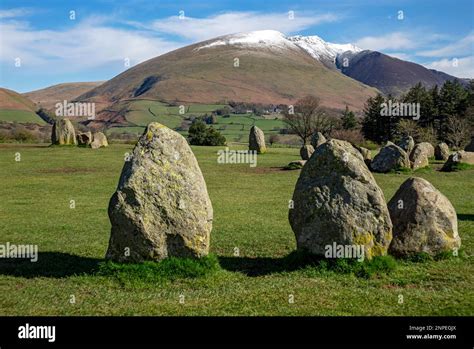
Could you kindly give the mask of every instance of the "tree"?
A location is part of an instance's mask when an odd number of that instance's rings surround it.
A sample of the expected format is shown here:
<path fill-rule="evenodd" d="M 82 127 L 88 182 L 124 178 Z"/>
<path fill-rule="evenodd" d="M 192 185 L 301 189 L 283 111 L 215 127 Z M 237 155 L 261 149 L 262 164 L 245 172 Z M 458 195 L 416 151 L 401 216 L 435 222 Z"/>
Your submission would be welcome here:
<path fill-rule="evenodd" d="M 348 130 L 353 129 L 357 126 L 357 121 L 353 112 L 349 110 L 348 106 L 346 104 L 345 110 L 342 115 L 342 127 L 344 130 Z"/>
<path fill-rule="evenodd" d="M 418 83 L 410 89 L 402 98 L 402 102 L 407 103 L 412 103 L 419 104 L 420 108 L 420 112 L 419 119 L 416 121 L 425 127 L 432 126 L 433 127 L 437 110 L 436 110 L 433 99 L 433 94 L 424 87 L 421 83 Z M 412 115 L 408 115 L 403 117 L 412 119 L 414 117 Z"/>
<path fill-rule="evenodd" d="M 362 130 L 364 137 L 377 143 L 382 143 L 392 139 L 396 133 L 396 126 L 393 121 L 394 117 L 386 115 L 384 117 L 381 112 L 384 104 L 386 100 L 380 93 L 375 96 L 368 99 L 364 108 L 364 118 L 362 122 Z"/>
<path fill-rule="evenodd" d="M 291 107 L 286 109 L 283 114 L 283 121 L 288 127 L 290 131 L 300 137 L 304 146 L 308 142 L 313 134 L 317 132 L 325 133 L 326 134 L 330 132 L 333 127 L 333 123 L 320 108 L 319 98 L 312 96 L 306 96 L 296 102 L 292 111 Z"/>
<path fill-rule="evenodd" d="M 462 149 L 468 142 L 470 138 L 470 133 L 469 124 L 468 120 L 459 117 L 453 116 L 447 117 L 446 126 L 445 140 L 452 148 L 457 149 Z"/>
<path fill-rule="evenodd" d="M 445 139 L 448 126 L 448 119 L 452 116 L 463 117 L 469 105 L 469 93 L 457 80 L 453 81 L 448 80 L 444 84 L 439 93 L 439 105 L 438 128 L 438 134 L 440 139 Z"/>
<path fill-rule="evenodd" d="M 202 120 L 196 119 L 189 129 L 188 134 L 188 139 L 190 144 L 195 145 L 201 145 L 212 146 L 225 145 L 226 139 L 221 133 L 212 127 L 207 127 L 205 123 Z"/>

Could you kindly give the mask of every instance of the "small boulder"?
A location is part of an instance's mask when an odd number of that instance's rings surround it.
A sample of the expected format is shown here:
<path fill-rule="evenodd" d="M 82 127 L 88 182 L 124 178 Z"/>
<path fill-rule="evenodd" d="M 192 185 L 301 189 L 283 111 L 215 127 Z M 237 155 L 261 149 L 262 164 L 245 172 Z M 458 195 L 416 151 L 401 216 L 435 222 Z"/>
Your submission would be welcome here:
<path fill-rule="evenodd" d="M 265 136 L 262 130 L 256 126 L 252 126 L 250 130 L 249 137 L 249 150 L 252 151 L 257 151 L 258 154 L 262 154 L 266 152 Z"/>
<path fill-rule="evenodd" d="M 314 153 L 314 149 L 312 145 L 304 145 L 304 146 L 300 148 L 300 155 L 303 160 L 309 160 L 313 153 Z"/>
<path fill-rule="evenodd" d="M 397 145 L 405 151 L 408 155 L 411 154 L 411 153 L 414 148 L 415 144 L 414 139 L 410 136 L 407 135 L 403 136 L 397 144 Z"/>
<path fill-rule="evenodd" d="M 90 131 L 83 133 L 79 133 L 77 136 L 77 142 L 79 146 L 90 146 L 92 142 L 92 133 Z"/>
<path fill-rule="evenodd" d="M 448 159 L 443 166 L 441 170 L 441 171 L 448 172 L 456 170 L 460 164 L 463 164 L 474 165 L 474 152 L 460 151 L 459 151 L 452 153 L 448 158 Z"/>
<path fill-rule="evenodd" d="M 437 160 L 441 160 L 446 161 L 448 158 L 450 154 L 449 148 L 447 144 L 443 142 L 438 144 L 437 145 L 435 148 L 435 159 Z"/>
<path fill-rule="evenodd" d="M 324 135 L 320 132 L 317 132 L 312 135 L 311 140 L 310 142 L 314 149 L 315 149 L 327 141 L 327 140 Z"/>
<path fill-rule="evenodd" d="M 385 146 L 381 148 L 378 154 L 374 158 L 371 163 L 371 169 L 375 172 L 385 173 L 393 170 L 397 170 L 403 167 L 408 168 L 410 167 L 410 162 L 407 153 L 401 148 L 391 142 L 387 142 Z"/>
<path fill-rule="evenodd" d="M 91 148 L 96 149 L 100 148 L 101 147 L 107 147 L 108 145 L 107 137 L 106 137 L 104 133 L 100 132 L 96 132 L 98 133 L 94 133 L 93 137 L 93 141 L 91 143 Z"/>
<path fill-rule="evenodd" d="M 428 142 L 421 142 L 416 144 L 424 149 L 422 150 L 427 154 L 428 158 L 431 158 L 435 156 L 435 150 L 432 144 Z"/>
<path fill-rule="evenodd" d="M 293 201 L 294 207 L 289 210 L 289 221 L 296 238 L 298 249 L 317 255 L 324 256 L 328 246 L 335 244 L 347 246 L 362 245 L 365 257 L 369 259 L 375 256 L 385 255 L 392 237 L 392 226 L 384 196 L 364 162 L 360 152 L 347 142 L 333 139 L 323 144 L 316 149 L 314 154 L 302 169 L 293 194 Z"/>
<path fill-rule="evenodd" d="M 76 133 L 73 125 L 71 121 L 67 118 L 63 118 L 55 121 L 52 128 L 52 134 L 51 138 L 52 144 L 57 145 L 77 145 Z"/>
<path fill-rule="evenodd" d="M 406 256 L 423 252 L 433 255 L 443 252 L 459 249 L 461 242 L 458 232 L 457 218 L 455 210 L 449 200 L 430 183 L 422 178 L 413 177 L 406 180 L 400 187 L 388 204 L 393 227 L 393 239 L 390 245 L 389 253 L 398 256 Z"/>
<path fill-rule="evenodd" d="M 176 132 L 158 123 L 150 123 L 132 152 L 131 160 L 124 163 L 117 190 L 110 200 L 108 212 L 112 227 L 106 258 L 121 262 L 125 261 L 136 262 L 147 260 L 161 260 L 168 257 L 200 257 L 208 255 L 213 216 L 213 212 L 205 182 L 197 161 L 185 138 Z"/>
<path fill-rule="evenodd" d="M 428 154 L 428 148 L 420 144 L 416 144 L 409 157 L 411 164 L 411 168 L 415 170 L 419 168 L 421 168 L 425 167 L 429 165 Z"/>

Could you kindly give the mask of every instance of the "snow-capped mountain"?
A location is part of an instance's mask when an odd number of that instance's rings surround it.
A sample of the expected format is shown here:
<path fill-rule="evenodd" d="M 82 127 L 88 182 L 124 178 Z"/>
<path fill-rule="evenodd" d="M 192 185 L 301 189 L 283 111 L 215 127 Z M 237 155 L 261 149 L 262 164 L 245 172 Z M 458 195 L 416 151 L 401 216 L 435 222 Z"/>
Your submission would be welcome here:
<path fill-rule="evenodd" d="M 241 33 L 228 35 L 209 41 L 204 45 L 197 48 L 198 50 L 208 48 L 225 45 L 230 45 L 267 47 L 271 49 L 302 49 L 313 57 L 318 60 L 324 60 L 334 62 L 339 55 L 345 52 L 350 52 L 357 53 L 363 50 L 352 44 L 338 44 L 327 42 L 317 36 L 286 36 L 280 32 L 272 30 L 262 30 L 260 31 L 254 31 L 246 33 Z"/>

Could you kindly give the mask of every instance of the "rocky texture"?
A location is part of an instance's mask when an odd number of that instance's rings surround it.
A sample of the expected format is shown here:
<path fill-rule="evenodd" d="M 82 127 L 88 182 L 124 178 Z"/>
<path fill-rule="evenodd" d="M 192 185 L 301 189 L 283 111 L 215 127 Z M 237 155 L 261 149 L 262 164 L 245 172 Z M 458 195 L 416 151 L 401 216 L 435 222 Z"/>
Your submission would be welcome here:
<path fill-rule="evenodd" d="M 393 239 L 389 249 L 390 253 L 397 256 L 408 256 L 417 253 L 424 252 L 432 255 L 460 248 L 461 242 L 458 232 L 457 219 L 455 210 L 450 201 L 429 182 L 422 178 L 412 177 L 403 183 L 390 201 L 388 205 L 393 226 Z"/>
<path fill-rule="evenodd" d="M 283 169 L 290 170 L 294 170 L 303 168 L 307 161 L 308 160 L 294 160 L 296 161 L 292 161 Z"/>
<path fill-rule="evenodd" d="M 327 140 L 321 132 L 318 132 L 314 133 L 311 139 L 311 142 L 310 142 L 314 149 L 315 149 L 327 141 Z"/>
<path fill-rule="evenodd" d="M 447 160 L 450 154 L 449 148 L 447 144 L 443 142 L 438 144 L 437 145 L 435 148 L 435 159 L 438 160 Z"/>
<path fill-rule="evenodd" d="M 435 156 L 435 150 L 432 144 L 428 142 L 420 142 L 422 143 L 417 143 L 418 146 L 423 148 L 423 149 L 426 153 L 429 159 L 430 158 Z"/>
<path fill-rule="evenodd" d="M 128 261 L 139 262 L 145 260 L 159 260 L 169 257 L 201 257 L 208 254 L 213 212 L 205 182 L 197 161 L 188 144 L 181 135 L 158 123 L 150 123 L 133 150 L 131 160 L 124 165 L 117 189 L 110 200 L 108 212 L 112 226 L 111 234 L 106 258 L 118 261 Z M 129 256 L 125 255 L 129 247 Z"/>
<path fill-rule="evenodd" d="M 304 145 L 304 146 L 300 148 L 300 155 L 303 160 L 309 160 L 313 153 L 314 153 L 314 149 L 312 145 Z"/>
<path fill-rule="evenodd" d="M 414 146 L 414 148 L 410 154 L 409 158 L 411 163 L 411 168 L 415 170 L 419 168 L 423 168 L 424 167 L 429 166 L 429 162 L 428 158 L 429 152 L 430 150 L 425 146 L 421 143 L 420 143 Z"/>
<path fill-rule="evenodd" d="M 364 162 L 360 152 L 347 142 L 333 139 L 318 147 L 313 155 L 303 168 L 295 188 L 293 196 L 294 207 L 289 212 L 289 220 L 296 237 L 298 249 L 318 255 L 324 255 L 326 246 L 334 243 L 342 245 L 364 245 L 365 258 L 386 254 L 389 245 L 392 238 L 392 226 L 384 196 Z"/>
<path fill-rule="evenodd" d="M 354 145 L 354 146 L 361 154 L 364 160 L 365 163 L 369 168 L 372 160 L 372 158 L 371 152 L 369 149 L 359 146 Z"/>
<path fill-rule="evenodd" d="M 80 133 L 76 136 L 77 138 L 77 142 L 79 146 L 90 146 L 92 142 L 93 136 L 92 138 L 92 134 L 89 130 L 88 132 Z"/>
<path fill-rule="evenodd" d="M 459 151 L 452 153 L 448 158 L 448 159 L 443 166 L 441 170 L 442 171 L 448 172 L 456 170 L 459 165 L 463 164 L 474 165 L 474 152 L 460 151 Z"/>
<path fill-rule="evenodd" d="M 382 147 L 379 152 L 374 158 L 371 163 L 371 169 L 375 172 L 379 172 L 384 173 L 404 167 L 409 169 L 410 163 L 407 153 L 403 149 L 391 142 L 387 142 L 386 146 Z"/>
<path fill-rule="evenodd" d="M 51 140 L 52 144 L 59 145 L 77 145 L 76 133 L 73 125 L 69 119 L 64 118 L 58 120 L 53 124 Z"/>
<path fill-rule="evenodd" d="M 262 154 L 266 152 L 266 147 L 264 134 L 262 130 L 256 126 L 252 126 L 250 130 L 249 139 L 249 150 L 252 151 L 257 151 L 258 154 Z"/>
<path fill-rule="evenodd" d="M 101 147 L 107 147 L 108 145 L 107 137 L 102 132 L 98 132 L 93 134 L 93 140 L 91 143 L 91 148 L 96 149 L 100 148 Z"/>
<path fill-rule="evenodd" d="M 403 136 L 397 144 L 400 148 L 401 148 L 409 155 L 410 155 L 415 145 L 414 139 L 410 136 Z"/>

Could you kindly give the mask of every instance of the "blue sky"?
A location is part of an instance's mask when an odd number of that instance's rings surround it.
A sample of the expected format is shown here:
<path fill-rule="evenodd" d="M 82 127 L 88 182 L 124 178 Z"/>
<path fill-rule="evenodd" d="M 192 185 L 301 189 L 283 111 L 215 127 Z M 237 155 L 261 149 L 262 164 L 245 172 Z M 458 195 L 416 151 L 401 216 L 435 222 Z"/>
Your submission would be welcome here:
<path fill-rule="evenodd" d="M 278 30 L 289 35 L 317 35 L 328 41 L 338 43 L 354 43 L 364 49 L 376 50 L 460 77 L 474 78 L 474 4 L 473 0 L 439 1 L 416 0 L 408 1 L 365 0 L 323 1 L 227 1 L 166 1 L 132 0 L 123 1 L 101 0 L 90 1 L 62 0 L 22 1 L 0 0 L 0 86 L 24 92 L 63 82 L 108 80 L 131 66 L 185 45 L 230 33 L 269 29 Z M 293 11 L 295 19 L 289 20 L 288 11 Z"/>

